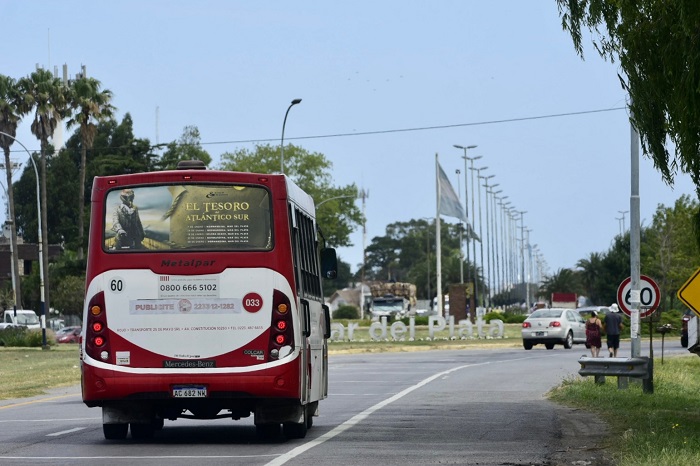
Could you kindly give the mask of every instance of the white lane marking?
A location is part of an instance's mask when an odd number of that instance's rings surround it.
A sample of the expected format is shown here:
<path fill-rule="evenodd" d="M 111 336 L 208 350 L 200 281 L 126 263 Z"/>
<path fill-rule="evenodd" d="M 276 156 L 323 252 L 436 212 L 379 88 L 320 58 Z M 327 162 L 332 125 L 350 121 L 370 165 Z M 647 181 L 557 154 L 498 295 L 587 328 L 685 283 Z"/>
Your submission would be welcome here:
<path fill-rule="evenodd" d="M 48 437 L 58 436 L 79 431 L 85 429 L 85 427 L 77 427 L 75 428 L 63 431 L 47 434 Z"/>
<path fill-rule="evenodd" d="M 26 423 L 35 422 L 39 422 L 43 423 L 50 422 L 65 422 L 72 421 L 70 422 L 83 421 L 97 421 L 103 419 L 100 417 L 91 417 L 87 418 L 77 418 L 43 419 L 14 419 L 0 420 L 0 424 L 5 423 L 22 422 Z"/>
<path fill-rule="evenodd" d="M 460 366 L 435 374 L 400 392 L 380 402 L 360 413 L 321 436 L 311 441 L 297 447 L 269 462 L 266 466 L 279 466 L 298 456 L 308 450 L 325 442 L 337 436 L 352 427 L 358 424 L 376 411 L 380 409 L 437 379 L 451 373 L 465 368 L 491 364 L 491 362 L 483 362 L 485 363 L 469 364 Z"/>
<path fill-rule="evenodd" d="M 98 460 L 102 459 L 117 460 L 124 460 L 131 461 L 137 459 L 153 459 L 157 460 L 164 459 L 228 459 L 251 458 L 262 458 L 279 456 L 272 454 L 266 455 L 221 455 L 203 456 L 199 455 L 195 456 L 72 456 L 74 457 L 66 456 L 52 456 L 47 457 L 31 456 L 22 457 L 4 456 L 0 457 L 3 459 L 20 460 L 64 460 L 68 459 L 77 460 Z"/>

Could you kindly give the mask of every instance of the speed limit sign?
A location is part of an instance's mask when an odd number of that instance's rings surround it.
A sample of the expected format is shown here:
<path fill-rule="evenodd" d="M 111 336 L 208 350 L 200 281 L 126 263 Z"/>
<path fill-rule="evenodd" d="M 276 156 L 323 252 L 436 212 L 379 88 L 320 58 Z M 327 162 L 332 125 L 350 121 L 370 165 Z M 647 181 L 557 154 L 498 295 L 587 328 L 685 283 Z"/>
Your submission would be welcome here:
<path fill-rule="evenodd" d="M 652 314 L 657 308 L 660 302 L 660 293 L 659 288 L 655 281 L 649 277 L 644 275 L 640 275 L 640 287 L 639 294 L 640 306 L 639 315 L 641 319 Z M 627 316 L 631 316 L 631 311 L 633 307 L 631 300 L 632 289 L 631 288 L 631 277 L 628 277 L 620 284 L 617 293 L 617 301 L 620 308 Z"/>

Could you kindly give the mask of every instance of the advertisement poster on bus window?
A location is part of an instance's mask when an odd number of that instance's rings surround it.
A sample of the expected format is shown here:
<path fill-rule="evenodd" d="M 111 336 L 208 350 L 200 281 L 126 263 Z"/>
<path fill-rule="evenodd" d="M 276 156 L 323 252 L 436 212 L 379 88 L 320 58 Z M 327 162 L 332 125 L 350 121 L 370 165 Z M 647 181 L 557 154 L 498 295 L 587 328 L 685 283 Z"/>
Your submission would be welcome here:
<path fill-rule="evenodd" d="M 111 190 L 107 196 L 104 223 L 104 249 L 113 252 L 153 250 L 268 250 L 272 248 L 270 197 L 268 191 L 262 187 L 221 185 L 162 185 L 137 187 Z"/>

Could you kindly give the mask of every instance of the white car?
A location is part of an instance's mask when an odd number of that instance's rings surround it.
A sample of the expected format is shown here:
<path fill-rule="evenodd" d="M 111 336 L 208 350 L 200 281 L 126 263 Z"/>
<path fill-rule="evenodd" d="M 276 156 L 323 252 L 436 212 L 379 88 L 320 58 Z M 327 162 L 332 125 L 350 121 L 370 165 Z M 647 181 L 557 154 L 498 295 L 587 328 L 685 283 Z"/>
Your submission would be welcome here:
<path fill-rule="evenodd" d="M 573 348 L 573 344 L 585 344 L 586 339 L 585 326 L 585 321 L 576 310 L 563 308 L 551 308 L 547 309 L 540 309 L 532 313 L 523 323 L 521 329 L 524 349 L 529 350 L 535 345 L 543 343 L 548 350 L 553 349 L 556 344 L 561 344 L 567 349 Z"/>

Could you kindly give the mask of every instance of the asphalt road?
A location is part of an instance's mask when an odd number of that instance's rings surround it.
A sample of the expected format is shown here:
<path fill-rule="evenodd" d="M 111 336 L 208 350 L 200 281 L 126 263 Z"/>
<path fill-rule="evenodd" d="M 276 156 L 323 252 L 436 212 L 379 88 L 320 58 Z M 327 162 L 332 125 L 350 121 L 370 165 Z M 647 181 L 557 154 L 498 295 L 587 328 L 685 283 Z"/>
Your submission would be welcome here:
<path fill-rule="evenodd" d="M 583 346 L 577 345 L 572 350 L 535 348 L 529 352 L 519 348 L 348 355 L 331 355 L 330 360 L 330 396 L 321 403 L 320 413 L 305 440 L 287 440 L 283 437 L 267 440 L 257 439 L 252 419 L 203 421 L 182 420 L 165 422 L 165 428 L 148 441 L 107 441 L 103 438 L 100 408 L 87 408 L 81 403 L 79 387 L 57 390 L 46 396 L 22 400 L 0 401 L 0 465 L 48 464 L 52 465 L 125 464 L 212 465 L 353 465 L 376 464 L 387 465 L 426 464 L 533 465 L 559 464 L 553 459 L 562 452 L 562 426 L 566 426 L 566 411 L 545 399 L 544 394 L 567 377 L 577 376 L 579 357 L 588 353 Z M 665 355 L 688 352 L 674 339 L 665 344 Z M 628 346 L 623 345 L 620 356 L 629 356 Z M 655 356 L 660 357 L 660 345 L 655 345 Z M 649 354 L 644 346 L 641 354 Z"/>

